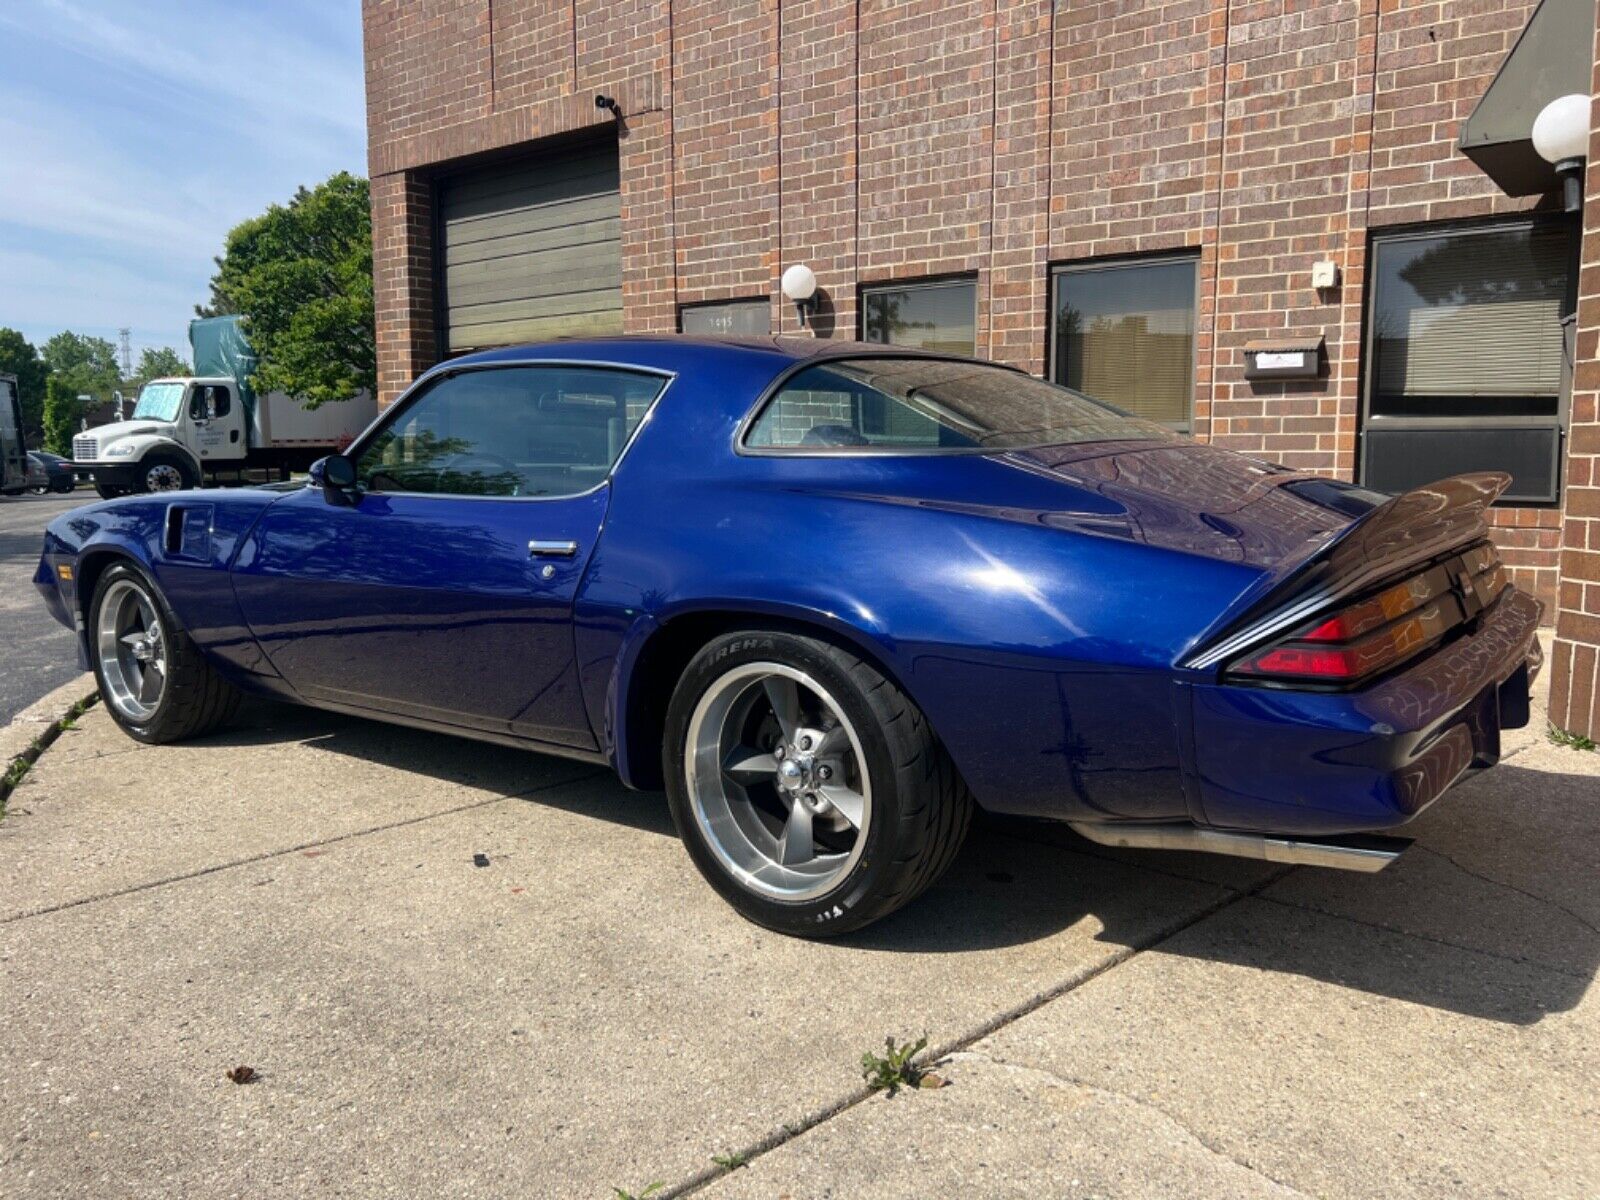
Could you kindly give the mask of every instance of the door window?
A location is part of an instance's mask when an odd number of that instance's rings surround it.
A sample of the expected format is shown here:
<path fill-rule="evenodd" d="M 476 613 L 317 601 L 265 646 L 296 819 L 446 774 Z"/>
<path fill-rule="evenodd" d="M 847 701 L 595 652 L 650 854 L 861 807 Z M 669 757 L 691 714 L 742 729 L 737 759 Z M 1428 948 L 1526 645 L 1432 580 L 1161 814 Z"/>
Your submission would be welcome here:
<path fill-rule="evenodd" d="M 230 391 L 227 387 L 218 385 L 195 386 L 190 399 L 190 419 L 196 421 L 216 419 L 227 416 L 230 410 Z"/>
<path fill-rule="evenodd" d="M 666 382 L 663 377 L 607 368 L 550 366 L 471 370 L 439 379 L 397 413 L 359 453 L 356 476 L 369 491 L 508 497 L 556 497 L 580 494 L 602 483 Z"/>

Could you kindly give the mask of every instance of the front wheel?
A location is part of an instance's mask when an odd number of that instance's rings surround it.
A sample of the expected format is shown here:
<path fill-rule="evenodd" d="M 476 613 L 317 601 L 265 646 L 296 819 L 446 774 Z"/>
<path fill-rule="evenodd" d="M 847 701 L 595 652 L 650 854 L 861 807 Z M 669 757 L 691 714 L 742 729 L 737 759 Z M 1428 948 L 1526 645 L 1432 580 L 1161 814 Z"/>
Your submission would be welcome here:
<path fill-rule="evenodd" d="M 242 695 L 217 673 L 182 629 L 155 585 L 140 570 L 121 562 L 108 568 L 97 582 L 89 620 L 93 665 L 99 689 L 115 722 L 130 736 L 145 743 L 164 743 L 209 733 L 235 714 Z"/>
<path fill-rule="evenodd" d="M 703 648 L 683 674 L 669 706 L 664 761 L 672 816 L 693 860 L 714 888 L 747 918 L 783 933 L 815 937 L 842 934 L 879 919 L 912 900 L 943 873 L 955 856 L 969 825 L 974 802 L 917 706 L 869 663 L 832 644 L 788 633 L 743 630 L 720 637 Z"/>
<path fill-rule="evenodd" d="M 198 476 L 187 461 L 179 454 L 158 450 L 147 455 L 137 469 L 137 490 L 146 493 L 155 493 L 191 489 L 198 485 Z"/>
<path fill-rule="evenodd" d="M 96 482 L 95 489 L 98 495 L 105 500 L 117 499 L 128 494 L 128 489 L 120 487 Z"/>

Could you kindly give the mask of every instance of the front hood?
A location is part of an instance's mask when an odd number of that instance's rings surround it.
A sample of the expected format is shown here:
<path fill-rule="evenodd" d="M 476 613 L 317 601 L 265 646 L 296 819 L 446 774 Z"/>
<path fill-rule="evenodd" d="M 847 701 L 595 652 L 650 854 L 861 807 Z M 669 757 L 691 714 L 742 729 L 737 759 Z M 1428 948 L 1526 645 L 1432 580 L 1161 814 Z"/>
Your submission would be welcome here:
<path fill-rule="evenodd" d="M 1187 442 L 1141 443 L 1122 450 L 1104 443 L 1031 449 L 1008 453 L 1003 460 L 1020 469 L 1073 485 L 1109 501 L 1116 519 L 1102 522 L 1101 529 L 1148 545 L 1230 562 L 1276 574 L 1301 564 L 1388 498 L 1351 485 L 1277 466 L 1210 445 Z"/>
<path fill-rule="evenodd" d="M 145 436 L 149 435 L 171 437 L 175 435 L 175 426 L 168 423 L 141 421 L 116 422 L 88 430 L 88 436 L 92 436 L 99 445 L 105 445 L 112 441 L 135 436 Z"/>

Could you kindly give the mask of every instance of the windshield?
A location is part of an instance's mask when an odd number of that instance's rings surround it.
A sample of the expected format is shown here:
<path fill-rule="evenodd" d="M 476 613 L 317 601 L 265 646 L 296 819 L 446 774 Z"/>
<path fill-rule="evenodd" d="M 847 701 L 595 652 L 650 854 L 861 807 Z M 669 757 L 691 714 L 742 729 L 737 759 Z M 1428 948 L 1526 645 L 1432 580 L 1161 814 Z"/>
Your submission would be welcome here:
<path fill-rule="evenodd" d="M 186 387 L 184 383 L 149 383 L 141 389 L 137 403 L 131 419 L 146 419 L 173 423 L 177 418 Z"/>
<path fill-rule="evenodd" d="M 920 358 L 877 357 L 828 362 L 799 370 L 768 402 L 748 432 L 745 444 L 753 448 L 824 450 L 849 448 L 905 452 L 992 451 L 1099 441 L 1172 440 L 1176 435 L 1164 427 L 1136 418 L 1075 391 L 1006 368 L 975 362 Z"/>

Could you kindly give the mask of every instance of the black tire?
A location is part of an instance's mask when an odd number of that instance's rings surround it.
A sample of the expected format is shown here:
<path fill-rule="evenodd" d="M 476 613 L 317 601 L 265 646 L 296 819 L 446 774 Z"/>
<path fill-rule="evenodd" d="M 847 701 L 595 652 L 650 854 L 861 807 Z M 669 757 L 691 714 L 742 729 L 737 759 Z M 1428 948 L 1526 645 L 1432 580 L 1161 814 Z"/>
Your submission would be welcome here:
<path fill-rule="evenodd" d="M 166 743 L 204 735 L 224 725 L 237 711 L 243 695 L 213 668 L 182 628 L 159 590 L 144 573 L 129 563 L 117 563 L 106 569 L 98 579 L 89 612 L 88 636 L 96 680 L 108 710 L 121 729 L 136 740 L 150 744 Z M 117 704 L 101 656 L 99 632 L 105 599 L 118 584 L 131 584 L 150 601 L 161 624 L 166 651 L 166 679 L 159 698 L 148 717 L 133 718 Z"/>
<path fill-rule="evenodd" d="M 150 452 L 141 460 L 136 469 L 134 490 L 138 493 L 149 493 L 173 490 L 187 490 L 198 486 L 198 475 L 188 460 L 182 455 L 173 451 L 159 449 Z M 170 479 L 176 476 L 176 487 L 157 486 L 153 480 L 160 478 Z"/>
<path fill-rule="evenodd" d="M 75 483 L 63 483 L 52 486 L 51 491 L 57 494 L 69 494 L 75 491 L 76 487 Z"/>
<path fill-rule="evenodd" d="M 704 646 L 683 672 L 669 704 L 663 758 L 670 809 L 679 834 L 699 870 L 724 899 L 748 919 L 782 933 L 813 938 L 834 936 L 858 929 L 889 914 L 913 900 L 945 872 L 962 844 L 974 810 L 972 797 L 920 709 L 890 680 L 850 652 L 824 641 L 785 632 L 744 629 L 721 636 Z M 687 744 L 693 714 L 708 690 L 741 665 L 774 662 L 804 673 L 826 688 L 858 735 L 871 786 L 871 818 L 866 824 L 866 846 L 856 862 L 825 895 L 798 901 L 779 900 L 750 889 L 719 860 L 698 820 L 689 790 Z"/>
<path fill-rule="evenodd" d="M 130 493 L 128 489 L 96 482 L 95 489 L 98 495 L 105 500 L 117 499 Z"/>

